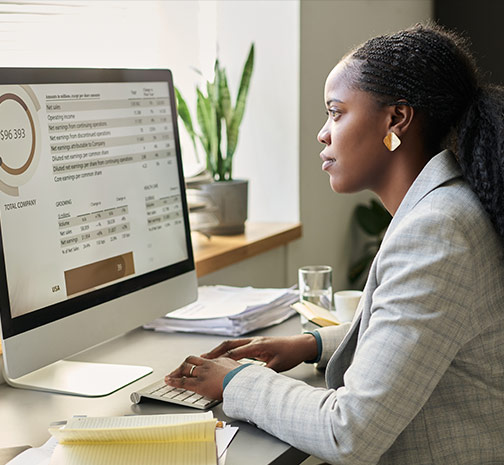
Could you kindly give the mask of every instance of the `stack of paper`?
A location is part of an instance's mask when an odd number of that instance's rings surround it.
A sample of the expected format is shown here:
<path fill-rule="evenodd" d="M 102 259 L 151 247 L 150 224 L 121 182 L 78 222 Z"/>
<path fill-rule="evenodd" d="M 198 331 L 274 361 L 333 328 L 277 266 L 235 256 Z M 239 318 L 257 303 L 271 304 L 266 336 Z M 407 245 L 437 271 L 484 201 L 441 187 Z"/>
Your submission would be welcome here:
<path fill-rule="evenodd" d="M 299 299 L 298 293 L 292 289 L 257 289 L 250 287 L 242 287 L 218 286 L 199 286 L 197 302 L 181 308 L 144 326 L 147 329 L 170 332 L 179 331 L 231 336 L 239 336 L 258 329 L 280 323 L 296 313 L 290 306 Z"/>

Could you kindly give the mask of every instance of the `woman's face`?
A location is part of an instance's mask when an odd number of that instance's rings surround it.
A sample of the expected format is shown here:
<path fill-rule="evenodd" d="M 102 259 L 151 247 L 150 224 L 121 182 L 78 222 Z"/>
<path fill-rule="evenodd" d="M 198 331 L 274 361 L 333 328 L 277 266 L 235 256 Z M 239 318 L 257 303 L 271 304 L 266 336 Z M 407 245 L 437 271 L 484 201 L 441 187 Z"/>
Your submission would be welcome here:
<path fill-rule="evenodd" d="M 331 72 L 326 80 L 324 96 L 328 117 L 326 122 L 318 134 L 318 140 L 326 146 L 320 154 L 323 161 L 322 169 L 329 174 L 331 187 L 336 192 L 347 193 L 370 189 L 376 192 L 380 191 L 387 179 L 388 168 L 393 157 L 383 144 L 383 138 L 388 134 L 388 125 L 390 121 L 386 107 L 381 107 L 375 102 L 370 94 L 350 87 L 349 82 L 349 75 L 346 62 L 342 60 Z"/>

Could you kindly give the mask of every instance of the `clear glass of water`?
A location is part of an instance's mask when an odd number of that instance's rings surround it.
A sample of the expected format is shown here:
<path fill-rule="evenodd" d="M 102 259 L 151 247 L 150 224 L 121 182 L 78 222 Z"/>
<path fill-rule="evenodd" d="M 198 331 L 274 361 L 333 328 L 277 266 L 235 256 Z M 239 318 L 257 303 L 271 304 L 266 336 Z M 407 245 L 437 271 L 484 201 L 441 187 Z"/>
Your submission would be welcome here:
<path fill-rule="evenodd" d="M 313 265 L 299 268 L 298 273 L 298 284 L 300 297 L 300 301 L 310 302 L 315 304 L 328 310 L 332 310 L 332 267 L 325 265 Z M 316 329 L 317 326 L 309 322 L 306 318 L 301 315 L 301 323 L 304 331 Z"/>

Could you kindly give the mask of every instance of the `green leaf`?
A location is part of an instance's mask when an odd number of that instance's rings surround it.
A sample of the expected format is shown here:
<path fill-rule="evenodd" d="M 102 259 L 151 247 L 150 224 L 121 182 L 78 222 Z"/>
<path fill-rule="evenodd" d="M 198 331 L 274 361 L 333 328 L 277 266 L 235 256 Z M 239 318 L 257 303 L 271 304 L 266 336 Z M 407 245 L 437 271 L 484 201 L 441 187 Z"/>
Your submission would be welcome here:
<path fill-rule="evenodd" d="M 195 136 L 195 132 L 193 128 L 192 119 L 187 105 L 179 90 L 175 86 L 175 91 L 177 103 L 177 107 L 178 113 L 182 120 L 190 136 L 193 137 Z"/>
<path fill-rule="evenodd" d="M 212 108 L 216 109 L 217 101 L 216 87 L 214 82 L 207 81 L 206 85 L 207 89 L 207 98 L 210 103 Z"/>
<path fill-rule="evenodd" d="M 196 89 L 197 95 L 196 109 L 197 119 L 201 130 L 202 136 L 205 140 L 205 142 L 203 145 L 206 151 L 208 152 L 210 145 L 210 139 L 209 135 L 210 129 L 210 116 L 207 111 L 206 98 L 198 88 Z"/>
<path fill-rule="evenodd" d="M 177 104 L 177 108 L 178 114 L 183 122 L 186 129 L 192 141 L 192 142 L 197 160 L 199 164 L 199 157 L 197 149 L 196 140 L 197 135 L 194 130 L 191 116 L 187 105 L 182 95 L 179 90 L 175 86 L 175 91 Z"/>
<path fill-rule="evenodd" d="M 197 87 L 197 117 L 201 132 L 200 140 L 204 148 L 207 159 L 207 166 L 211 173 L 215 172 L 212 156 L 212 123 L 211 119 L 212 119 L 209 109 L 208 99 Z"/>
<path fill-rule="evenodd" d="M 379 236 L 388 226 L 392 218 L 388 211 L 375 200 L 373 199 L 370 206 L 358 205 L 355 211 L 357 222 L 362 229 L 368 234 L 374 236 Z"/>
<path fill-rule="evenodd" d="M 232 157 L 226 157 L 223 161 L 223 175 L 222 180 L 232 180 Z"/>
<path fill-rule="evenodd" d="M 215 87 L 213 83 L 207 82 L 207 87 L 208 95 L 206 96 L 197 88 L 197 99 L 198 119 L 205 141 L 205 148 L 207 156 L 207 166 L 214 177 L 218 174 L 219 167 L 222 163 L 219 161 L 220 151 L 220 134 L 217 130 L 220 125 L 217 121 L 215 102 Z"/>
<path fill-rule="evenodd" d="M 233 111 L 231 104 L 231 98 L 227 80 L 226 74 L 224 69 L 218 69 L 219 78 L 218 82 L 219 86 L 219 99 L 220 103 L 221 113 L 225 121 L 228 127 L 232 119 Z"/>
<path fill-rule="evenodd" d="M 210 135 L 210 143 L 211 157 L 213 161 L 214 170 L 213 172 L 214 178 L 219 179 L 223 178 L 223 162 L 221 148 L 221 121 L 222 117 L 220 111 L 220 107 L 218 99 L 218 89 L 217 84 L 207 81 L 207 89 L 208 97 L 207 101 L 208 111 L 211 117 L 211 125 L 212 131 Z M 216 75 L 215 79 L 218 79 Z"/>
<path fill-rule="evenodd" d="M 237 103 L 235 109 L 240 104 L 245 102 L 249 87 L 253 69 L 254 63 L 254 52 L 255 48 L 252 42 L 249 52 L 242 74 L 238 94 L 237 99 Z"/>
<path fill-rule="evenodd" d="M 227 129 L 227 157 L 232 157 L 236 149 L 238 138 L 239 128 L 244 114 L 246 101 L 254 64 L 254 44 L 252 44 L 242 74 L 238 94 L 231 121 Z"/>

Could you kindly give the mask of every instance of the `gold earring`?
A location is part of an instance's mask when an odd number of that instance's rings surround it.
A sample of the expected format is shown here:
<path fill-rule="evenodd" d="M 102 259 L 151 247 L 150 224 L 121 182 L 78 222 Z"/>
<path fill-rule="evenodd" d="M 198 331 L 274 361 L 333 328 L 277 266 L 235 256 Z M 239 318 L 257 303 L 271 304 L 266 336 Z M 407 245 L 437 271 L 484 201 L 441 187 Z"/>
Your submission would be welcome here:
<path fill-rule="evenodd" d="M 397 149 L 397 148 L 401 143 L 402 142 L 398 136 L 393 132 L 392 131 L 387 134 L 383 140 L 383 142 L 388 149 L 391 152 Z"/>

